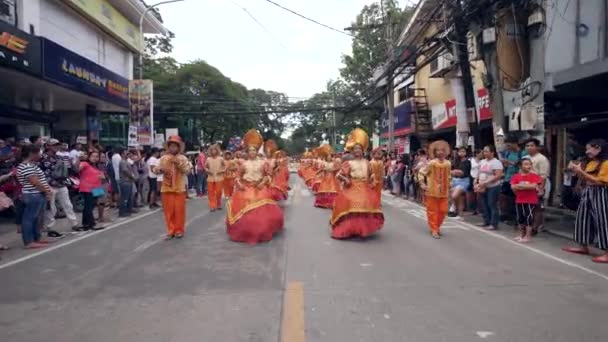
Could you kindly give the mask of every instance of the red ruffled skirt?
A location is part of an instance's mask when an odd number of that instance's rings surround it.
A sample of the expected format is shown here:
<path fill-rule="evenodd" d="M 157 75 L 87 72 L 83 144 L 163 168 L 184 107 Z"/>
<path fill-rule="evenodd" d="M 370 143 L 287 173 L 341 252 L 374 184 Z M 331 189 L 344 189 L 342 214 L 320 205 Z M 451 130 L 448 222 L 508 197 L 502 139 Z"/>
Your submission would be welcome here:
<path fill-rule="evenodd" d="M 283 229 L 284 221 L 283 213 L 281 209 L 272 198 L 271 190 L 268 186 L 260 189 L 252 185 L 245 185 L 244 189 L 236 190 L 227 205 L 227 233 L 231 240 L 254 245 L 260 242 L 267 242 L 271 240 L 276 233 Z"/>
<path fill-rule="evenodd" d="M 381 200 L 374 191 L 370 187 L 369 183 L 364 181 L 353 181 L 351 185 L 345 188 L 335 198 L 331 221 L 332 230 L 331 237 L 337 239 L 344 239 L 357 236 L 366 238 L 382 228 L 384 223 L 384 216 L 381 207 Z"/>
<path fill-rule="evenodd" d="M 339 184 L 335 177 L 334 173 L 326 173 L 320 181 L 315 197 L 314 207 L 332 209 L 333 207 L 334 201 L 340 188 L 339 189 Z"/>
<path fill-rule="evenodd" d="M 282 168 L 273 178 L 271 186 L 271 196 L 273 200 L 277 201 L 283 201 L 288 199 L 288 193 L 289 189 L 288 182 L 288 175 L 286 176 Z"/>

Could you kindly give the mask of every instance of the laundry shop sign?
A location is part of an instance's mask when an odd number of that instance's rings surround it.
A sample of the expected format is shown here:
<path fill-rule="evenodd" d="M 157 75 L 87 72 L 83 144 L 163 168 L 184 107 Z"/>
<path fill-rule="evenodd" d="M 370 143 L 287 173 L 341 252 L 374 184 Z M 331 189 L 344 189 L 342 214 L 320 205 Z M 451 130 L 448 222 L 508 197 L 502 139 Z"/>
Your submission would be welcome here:
<path fill-rule="evenodd" d="M 129 107 L 128 99 L 129 91 L 128 87 L 129 83 L 127 79 L 51 41 L 47 39 L 43 39 L 44 57 L 44 78 L 65 87 L 111 103 L 125 108 Z"/>
<path fill-rule="evenodd" d="M 0 21 L 0 66 L 25 72 L 38 76 L 42 75 L 41 50 L 41 43 L 39 38 L 28 34 L 7 23 Z"/>

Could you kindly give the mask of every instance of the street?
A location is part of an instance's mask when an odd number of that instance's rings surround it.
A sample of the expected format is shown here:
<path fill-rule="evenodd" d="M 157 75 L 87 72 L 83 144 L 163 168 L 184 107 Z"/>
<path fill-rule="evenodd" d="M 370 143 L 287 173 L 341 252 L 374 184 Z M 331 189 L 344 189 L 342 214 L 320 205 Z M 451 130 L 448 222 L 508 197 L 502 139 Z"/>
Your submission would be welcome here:
<path fill-rule="evenodd" d="M 449 219 L 444 226 L 444 238 L 436 241 L 429 236 L 423 211 L 418 205 L 388 196 L 384 197 L 385 227 L 378 235 L 366 241 L 338 241 L 330 239 L 328 223 L 330 212 L 312 207 L 313 196 L 299 180 L 293 180 L 289 199 L 285 205 L 285 231 L 271 242 L 253 247 L 228 241 L 225 231 L 225 212 L 208 212 L 206 200 L 189 200 L 186 238 L 182 240 L 163 241 L 164 221 L 160 211 L 73 240 L 63 247 L 57 245 L 34 256 L 14 260 L 9 264 L 0 264 L 0 278 L 3 282 L 0 294 L 0 335 L 3 341 L 171 342 L 208 341 L 288 342 L 319 341 L 341 342 L 362 341 L 468 342 L 473 341 L 603 341 L 608 335 L 605 315 L 608 311 L 608 268 L 592 264 L 588 259 L 559 252 L 559 247 L 567 242 L 553 237 L 539 237 L 533 244 L 524 246 L 511 241 L 511 231 L 487 232 L 461 221 Z"/>

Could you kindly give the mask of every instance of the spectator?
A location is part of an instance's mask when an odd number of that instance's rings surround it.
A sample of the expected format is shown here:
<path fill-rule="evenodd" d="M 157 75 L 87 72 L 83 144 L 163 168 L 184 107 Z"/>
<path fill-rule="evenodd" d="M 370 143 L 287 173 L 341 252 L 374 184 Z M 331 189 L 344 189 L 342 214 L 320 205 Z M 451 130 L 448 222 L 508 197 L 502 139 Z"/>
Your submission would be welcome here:
<path fill-rule="evenodd" d="M 158 208 L 158 197 L 157 174 L 153 171 L 155 167 L 157 167 L 159 163 L 160 152 L 158 148 L 153 148 L 150 153 L 148 158 L 146 161 L 146 167 L 148 168 L 148 172 L 149 192 L 148 201 L 150 209 Z"/>
<path fill-rule="evenodd" d="M 17 169 L 17 177 L 19 182 L 22 186 L 24 209 L 23 210 L 21 232 L 24 248 L 29 249 L 46 247 L 46 242 L 41 239 L 38 223 L 46 202 L 45 199 L 49 201 L 52 197 L 52 191 L 46 180 L 46 176 L 37 164 L 40 159 L 40 150 L 38 146 L 34 145 L 28 145 L 23 148 L 22 153 L 23 160 L 19 165 Z"/>
<path fill-rule="evenodd" d="M 46 180 L 52 190 L 50 199 L 49 208 L 46 212 L 45 227 L 50 237 L 60 237 L 63 235 L 52 229 L 56 222 L 55 217 L 57 213 L 56 201 L 60 204 L 62 209 L 70 223 L 71 228 L 75 228 L 79 225 L 74 212 L 69 193 L 68 187 L 71 183 L 68 177 L 68 169 L 64 161 L 56 156 L 56 152 L 58 151 L 61 144 L 57 139 L 50 139 L 46 145 L 46 151 L 43 155 L 41 160 L 40 167 L 46 176 Z"/>
<path fill-rule="evenodd" d="M 461 147 L 456 150 L 457 158 L 454 163 L 451 171 L 452 179 L 451 184 L 452 188 L 451 195 L 452 206 L 450 211 L 454 216 L 458 217 L 462 215 L 465 209 L 466 199 L 466 191 L 470 188 L 471 182 L 470 176 L 471 174 L 471 163 L 468 158 L 468 152 L 466 147 Z"/>
<path fill-rule="evenodd" d="M 412 162 L 409 154 L 404 154 L 403 159 L 403 163 L 404 167 L 403 172 L 403 182 L 404 192 L 405 199 L 409 200 L 410 196 L 414 195 L 413 183 L 412 178 Z"/>
<path fill-rule="evenodd" d="M 195 173 L 196 171 L 197 189 L 197 196 L 200 197 L 204 196 L 207 192 L 207 175 L 205 171 L 206 157 L 206 152 L 203 147 L 201 147 L 196 162 Z"/>
<path fill-rule="evenodd" d="M 571 162 L 567 167 L 577 174 L 580 180 L 584 182 L 585 184 L 581 199 L 576 215 L 574 234 L 574 241 L 580 246 L 574 247 L 565 247 L 564 250 L 571 253 L 581 254 L 586 255 L 590 254 L 589 246 L 593 244 L 595 237 L 597 237 L 598 247 L 604 251 L 602 255 L 594 257 L 592 261 L 598 263 L 608 263 L 608 147 L 608 143 L 602 139 L 596 139 L 589 142 L 586 146 L 586 155 L 590 160 L 584 168 L 577 162 Z"/>
<path fill-rule="evenodd" d="M 516 214 L 517 223 L 519 224 L 520 233 L 514 240 L 524 243 L 530 242 L 532 238 L 532 228 L 534 221 L 534 209 L 538 202 L 538 193 L 543 179 L 532 171 L 532 163 L 530 157 L 525 157 L 519 162 L 521 171 L 511 176 L 511 186 L 515 196 Z"/>
<path fill-rule="evenodd" d="M 99 153 L 99 161 L 96 167 L 102 172 L 104 176 L 101 181 L 105 192 L 103 196 L 97 198 L 98 220 L 100 222 L 109 222 L 105 217 L 105 208 L 108 203 L 110 193 L 109 176 L 107 172 L 109 163 L 106 153 Z"/>
<path fill-rule="evenodd" d="M 533 167 L 533 171 L 543 179 L 539 193 L 539 202 L 535 209 L 535 221 L 533 229 L 534 234 L 543 230 L 544 220 L 544 203 L 546 198 L 548 198 L 550 184 L 549 180 L 550 172 L 550 164 L 548 158 L 541 153 L 540 152 L 540 140 L 533 138 L 527 140 L 525 144 L 526 150 L 532 161 Z"/>
<path fill-rule="evenodd" d="M 473 215 L 477 215 L 479 211 L 481 204 L 480 196 L 474 190 L 473 184 L 474 184 L 479 175 L 479 169 L 481 161 L 484 159 L 483 150 L 476 149 L 473 154 L 473 155 L 469 160 L 471 164 L 471 185 L 467 193 L 467 201 L 470 205 Z"/>
<path fill-rule="evenodd" d="M 142 158 L 140 150 L 132 150 L 129 155 L 130 162 L 133 170 L 133 172 L 136 178 L 134 192 L 134 207 L 138 208 L 143 206 L 146 202 L 146 198 L 144 192 L 144 185 L 147 180 L 147 175 L 146 170 L 145 163 Z"/>
<path fill-rule="evenodd" d="M 130 164 L 127 151 L 123 149 L 120 156 L 119 167 L 118 180 L 120 192 L 119 217 L 128 217 L 131 215 L 133 208 L 133 189 L 135 185 L 136 178 L 133 172 L 133 168 Z"/>
<path fill-rule="evenodd" d="M 83 154 L 83 149 L 82 144 L 78 143 L 72 145 L 72 148 L 69 153 L 70 159 L 73 164 L 80 160 L 80 159 Z"/>
<path fill-rule="evenodd" d="M 503 176 L 503 165 L 496 157 L 496 151 L 495 147 L 490 145 L 484 148 L 484 155 L 485 159 L 480 162 L 479 174 L 476 183 L 475 191 L 481 194 L 481 201 L 483 209 L 483 215 L 484 221 L 482 227 L 489 230 L 495 230 L 498 228 L 499 220 L 498 199 L 501 188 L 501 180 Z"/>
<path fill-rule="evenodd" d="M 38 147 L 41 153 L 43 152 L 43 142 L 41 137 L 36 135 L 34 135 L 29 137 L 29 143 L 34 145 L 34 146 Z"/>
<path fill-rule="evenodd" d="M 119 185 L 120 179 L 119 165 L 122 160 L 122 156 L 125 150 L 123 147 L 117 147 L 114 152 L 111 158 L 111 169 L 109 173 L 114 176 L 111 179 L 111 184 L 113 191 L 113 199 L 114 203 L 119 202 L 120 190 L 121 189 Z"/>
<path fill-rule="evenodd" d="M 84 200 L 84 207 L 82 215 L 82 226 L 74 229 L 77 231 L 97 230 L 105 228 L 102 226 L 96 226 L 95 217 L 94 219 L 93 211 L 96 206 L 97 199 L 105 195 L 105 190 L 102 186 L 102 179 L 105 177 L 102 171 L 97 167 L 100 153 L 98 151 L 94 151 L 90 153 L 89 152 L 87 161 L 77 162 L 77 165 L 80 172 L 80 179 L 79 190 Z"/>
<path fill-rule="evenodd" d="M 502 155 L 501 161 L 505 169 L 505 173 L 502 185 L 501 194 L 500 198 L 502 203 L 501 218 L 509 224 L 515 223 L 514 222 L 516 214 L 515 211 L 515 194 L 512 189 L 511 180 L 512 177 L 519 172 L 518 165 L 523 156 L 527 155 L 526 151 L 522 150 L 516 137 L 512 136 L 506 138 L 505 142 L 506 146 L 506 150 Z"/>

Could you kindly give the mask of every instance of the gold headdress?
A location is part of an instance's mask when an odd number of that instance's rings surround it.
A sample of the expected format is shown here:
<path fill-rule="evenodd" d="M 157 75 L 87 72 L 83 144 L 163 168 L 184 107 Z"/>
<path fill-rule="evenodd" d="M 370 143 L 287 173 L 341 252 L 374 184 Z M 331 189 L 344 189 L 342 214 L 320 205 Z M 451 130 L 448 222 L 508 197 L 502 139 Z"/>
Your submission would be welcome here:
<path fill-rule="evenodd" d="M 278 146 L 276 142 L 274 140 L 270 139 L 271 140 L 267 140 L 264 144 L 264 150 L 266 154 L 271 156 L 278 150 Z"/>
<path fill-rule="evenodd" d="M 244 144 L 248 150 L 252 148 L 256 150 L 256 151 L 260 149 L 264 142 L 263 143 L 263 138 L 261 134 L 256 130 L 255 129 L 251 129 L 244 135 L 243 140 Z"/>
<path fill-rule="evenodd" d="M 333 153 L 333 148 L 328 144 L 322 144 L 318 149 L 318 155 L 323 158 L 325 159 L 326 158 Z"/>
<path fill-rule="evenodd" d="M 369 136 L 364 130 L 359 128 L 354 128 L 348 136 L 348 139 L 345 145 L 345 149 L 351 152 L 355 145 L 361 145 L 364 152 L 367 150 L 369 142 Z"/>
<path fill-rule="evenodd" d="M 444 149 L 446 154 L 446 158 L 449 158 L 451 151 L 450 145 L 445 141 L 443 140 L 439 140 L 432 143 L 431 143 L 428 149 L 429 156 L 431 159 L 435 158 L 435 151 L 439 149 Z"/>

